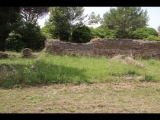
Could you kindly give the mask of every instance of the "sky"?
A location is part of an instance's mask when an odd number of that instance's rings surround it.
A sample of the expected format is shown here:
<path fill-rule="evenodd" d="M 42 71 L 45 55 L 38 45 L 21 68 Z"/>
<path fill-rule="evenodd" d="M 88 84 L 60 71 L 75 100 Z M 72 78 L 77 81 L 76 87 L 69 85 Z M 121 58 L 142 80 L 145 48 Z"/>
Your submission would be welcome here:
<path fill-rule="evenodd" d="M 147 10 L 149 18 L 148 25 L 148 27 L 151 27 L 157 30 L 158 30 L 158 26 L 160 26 L 160 7 L 142 7 L 143 10 Z M 100 14 L 101 17 L 103 17 L 103 14 L 109 11 L 110 7 L 83 7 L 85 8 L 84 15 L 88 14 L 88 15 L 92 13 L 92 10 L 96 15 L 99 14 Z M 49 15 L 47 15 L 42 18 L 38 20 L 38 24 L 42 27 L 44 26 L 45 19 L 46 21 L 49 17 Z M 95 25 L 96 28 L 98 25 Z"/>

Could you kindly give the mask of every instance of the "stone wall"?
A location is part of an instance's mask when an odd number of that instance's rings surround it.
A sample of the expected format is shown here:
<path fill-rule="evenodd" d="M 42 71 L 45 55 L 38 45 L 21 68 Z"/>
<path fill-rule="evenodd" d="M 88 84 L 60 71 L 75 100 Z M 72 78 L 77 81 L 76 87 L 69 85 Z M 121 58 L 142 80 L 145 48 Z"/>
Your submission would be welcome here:
<path fill-rule="evenodd" d="M 160 58 L 160 42 L 156 41 L 146 41 L 142 40 L 126 39 L 111 39 L 99 38 L 95 39 L 92 39 L 90 42 L 86 43 L 74 43 L 59 41 L 61 40 L 46 41 L 46 51 L 52 54 L 59 54 L 57 55 L 66 54 L 71 54 L 88 55 L 105 56 L 109 56 L 111 57 L 118 54 L 125 55 L 129 55 L 138 56 L 146 58 Z"/>

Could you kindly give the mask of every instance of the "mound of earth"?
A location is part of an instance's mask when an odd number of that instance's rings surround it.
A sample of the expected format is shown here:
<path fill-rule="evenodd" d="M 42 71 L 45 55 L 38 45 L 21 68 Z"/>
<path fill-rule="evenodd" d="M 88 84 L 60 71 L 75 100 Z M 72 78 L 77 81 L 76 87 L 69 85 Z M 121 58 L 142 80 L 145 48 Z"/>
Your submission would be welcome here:
<path fill-rule="evenodd" d="M 144 65 L 138 61 L 131 57 L 123 55 L 116 55 L 118 56 L 114 56 L 112 59 L 118 60 L 124 63 L 134 65 L 141 68 L 145 66 Z"/>

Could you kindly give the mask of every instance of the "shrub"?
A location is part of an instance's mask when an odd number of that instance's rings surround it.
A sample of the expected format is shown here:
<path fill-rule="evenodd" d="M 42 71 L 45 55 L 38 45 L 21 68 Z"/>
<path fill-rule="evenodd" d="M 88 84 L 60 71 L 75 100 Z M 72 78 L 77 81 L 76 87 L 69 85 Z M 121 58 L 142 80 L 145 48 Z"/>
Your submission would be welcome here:
<path fill-rule="evenodd" d="M 92 37 L 91 36 L 91 31 L 89 27 L 85 26 L 80 26 L 82 27 L 79 27 L 73 31 L 72 36 L 71 42 L 81 43 L 85 43 L 90 41 Z"/>
<path fill-rule="evenodd" d="M 146 28 L 140 28 L 136 30 L 132 33 L 132 37 L 135 39 L 144 39 L 150 36 L 150 35 L 157 36 L 158 36 L 158 32 L 153 28 L 149 28 L 145 27 Z"/>
<path fill-rule="evenodd" d="M 14 32 L 17 34 L 18 34 L 22 37 L 23 45 L 24 46 L 28 48 L 31 48 L 33 50 L 39 50 L 44 48 L 44 42 L 46 39 L 46 37 L 42 34 L 40 30 L 40 26 L 35 22 L 33 23 L 24 21 L 20 21 L 22 22 L 20 26 L 16 28 L 15 28 Z"/>
<path fill-rule="evenodd" d="M 54 27 L 49 25 L 45 25 L 45 26 L 41 28 L 41 33 L 48 39 L 53 39 L 55 37 L 53 35 Z"/>
<path fill-rule="evenodd" d="M 114 30 L 106 29 L 105 29 L 101 26 L 100 26 L 96 28 L 92 28 L 91 26 L 90 30 L 91 28 L 92 38 L 115 38 L 116 36 L 115 35 L 115 31 Z"/>
<path fill-rule="evenodd" d="M 6 40 L 6 46 L 7 50 L 13 51 L 17 51 L 18 52 L 22 50 L 25 46 L 25 44 L 22 39 L 23 39 L 21 35 L 19 34 L 11 33 L 7 39 Z"/>
<path fill-rule="evenodd" d="M 154 36 L 155 35 L 151 35 L 146 38 L 144 39 L 147 40 L 151 40 L 160 41 L 160 37 Z"/>

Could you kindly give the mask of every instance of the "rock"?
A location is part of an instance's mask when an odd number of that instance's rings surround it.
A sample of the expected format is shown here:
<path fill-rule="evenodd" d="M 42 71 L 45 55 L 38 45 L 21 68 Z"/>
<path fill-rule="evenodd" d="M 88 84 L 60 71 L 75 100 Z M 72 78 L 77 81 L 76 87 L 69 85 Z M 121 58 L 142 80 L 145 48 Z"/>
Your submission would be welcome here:
<path fill-rule="evenodd" d="M 32 56 L 32 50 L 30 48 L 27 48 L 23 49 L 22 53 L 23 57 L 27 58 Z"/>
<path fill-rule="evenodd" d="M 8 58 L 9 56 L 7 53 L 0 51 L 0 58 Z"/>

